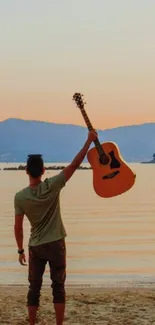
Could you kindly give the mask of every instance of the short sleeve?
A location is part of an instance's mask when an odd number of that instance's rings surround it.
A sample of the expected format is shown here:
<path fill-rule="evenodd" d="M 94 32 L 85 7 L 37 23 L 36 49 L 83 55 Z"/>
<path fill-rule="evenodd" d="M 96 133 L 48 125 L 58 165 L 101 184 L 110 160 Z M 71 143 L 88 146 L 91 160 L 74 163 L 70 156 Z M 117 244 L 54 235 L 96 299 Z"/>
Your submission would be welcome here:
<path fill-rule="evenodd" d="M 14 205 L 15 215 L 24 215 L 23 208 L 22 210 L 21 204 L 18 198 L 17 193 L 14 198 Z"/>
<path fill-rule="evenodd" d="M 49 185 L 56 190 L 60 191 L 65 185 L 66 183 L 65 175 L 63 171 L 61 172 L 57 175 L 54 176 L 50 178 L 48 178 Z"/>

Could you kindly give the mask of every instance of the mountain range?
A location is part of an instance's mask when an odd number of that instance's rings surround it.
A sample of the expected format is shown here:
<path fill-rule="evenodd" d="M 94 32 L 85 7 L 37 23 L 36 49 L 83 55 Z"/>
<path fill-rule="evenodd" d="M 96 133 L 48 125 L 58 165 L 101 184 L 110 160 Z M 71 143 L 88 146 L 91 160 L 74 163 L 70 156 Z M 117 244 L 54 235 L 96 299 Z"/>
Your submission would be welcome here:
<path fill-rule="evenodd" d="M 68 124 L 60 124 L 37 121 L 33 121 L 11 118 L 4 121 L 0 122 L 0 162 L 25 162 L 28 154 L 35 153 L 40 153 L 43 155 L 45 162 L 67 162 L 71 161 L 82 146 L 87 136 L 87 128 L 81 126 Z M 146 124 L 119 127 L 111 129 L 101 130 L 97 130 L 101 142 L 112 141 L 116 142 L 124 159 L 129 162 L 139 162 L 151 159 L 153 154 L 155 151 L 155 123 L 144 123 Z"/>

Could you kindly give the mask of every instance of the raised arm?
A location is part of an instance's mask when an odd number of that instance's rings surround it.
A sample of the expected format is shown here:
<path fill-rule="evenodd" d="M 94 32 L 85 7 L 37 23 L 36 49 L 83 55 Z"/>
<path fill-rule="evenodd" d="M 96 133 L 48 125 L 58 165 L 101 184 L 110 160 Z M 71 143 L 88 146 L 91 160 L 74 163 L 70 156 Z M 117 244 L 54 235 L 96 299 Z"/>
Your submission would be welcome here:
<path fill-rule="evenodd" d="M 92 142 L 97 138 L 97 134 L 95 130 L 88 132 L 88 137 L 83 147 L 73 160 L 68 166 L 64 168 L 63 172 L 64 172 L 66 182 L 70 179 L 73 174 L 78 168 L 81 164 L 85 157 Z"/>

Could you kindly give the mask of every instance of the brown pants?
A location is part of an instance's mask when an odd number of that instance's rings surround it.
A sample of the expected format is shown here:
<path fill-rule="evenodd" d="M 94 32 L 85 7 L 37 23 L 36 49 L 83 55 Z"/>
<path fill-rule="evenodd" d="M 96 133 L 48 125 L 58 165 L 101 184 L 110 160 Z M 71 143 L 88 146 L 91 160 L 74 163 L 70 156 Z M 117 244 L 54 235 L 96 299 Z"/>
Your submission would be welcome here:
<path fill-rule="evenodd" d="M 57 241 L 44 244 L 37 246 L 29 246 L 29 274 L 28 279 L 30 283 L 29 290 L 27 297 L 27 302 L 28 306 L 39 306 L 40 295 L 41 285 L 42 287 L 43 276 L 47 262 L 49 263 L 50 271 L 50 277 L 52 281 L 51 287 L 53 290 L 53 303 L 65 303 L 65 290 L 66 268 L 66 251 L 65 240 L 63 239 Z"/>

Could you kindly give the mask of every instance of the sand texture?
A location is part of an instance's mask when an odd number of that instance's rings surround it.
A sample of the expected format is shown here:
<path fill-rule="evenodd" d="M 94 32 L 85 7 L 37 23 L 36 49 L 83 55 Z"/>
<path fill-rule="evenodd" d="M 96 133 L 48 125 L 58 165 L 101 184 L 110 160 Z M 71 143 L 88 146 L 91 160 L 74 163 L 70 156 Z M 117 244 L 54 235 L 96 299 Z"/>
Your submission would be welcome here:
<path fill-rule="evenodd" d="M 155 290 L 147 289 L 136 289 L 132 288 L 128 289 L 112 288 L 104 288 L 100 289 L 88 288 L 66 288 L 67 295 L 67 299 L 65 319 L 64 325 L 150 325 L 155 325 Z M 27 287 L 19 286 L 10 286 L 6 287 L 0 286 L 0 325 L 24 325 L 28 324 L 26 301 Z M 43 287 L 42 289 L 41 304 L 38 314 L 37 325 L 55 325 L 55 317 L 52 302 L 52 298 L 50 289 Z"/>

